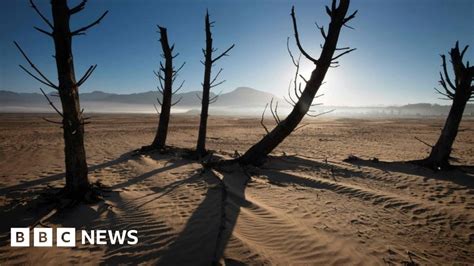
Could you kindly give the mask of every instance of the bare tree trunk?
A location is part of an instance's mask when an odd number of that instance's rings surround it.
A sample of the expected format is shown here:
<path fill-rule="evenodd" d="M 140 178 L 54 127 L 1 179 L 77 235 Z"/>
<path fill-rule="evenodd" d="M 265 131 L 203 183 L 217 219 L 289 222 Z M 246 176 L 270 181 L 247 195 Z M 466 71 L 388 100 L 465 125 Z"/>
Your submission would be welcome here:
<path fill-rule="evenodd" d="M 206 11 L 205 21 L 206 43 L 206 47 L 203 51 L 205 57 L 204 66 L 204 80 L 202 84 L 203 88 L 202 99 L 201 98 L 202 103 L 199 130 L 197 143 L 196 152 L 198 156 L 204 156 L 206 153 L 206 146 L 207 124 L 209 108 L 209 105 L 217 100 L 218 94 L 210 99 L 210 89 L 223 83 L 224 81 L 216 83 L 215 82 L 222 70 L 221 68 L 215 77 L 211 82 L 211 77 L 212 65 L 219 59 L 227 54 L 234 46 L 234 44 L 223 53 L 214 59 L 212 58 L 212 54 L 215 50 L 213 48 L 213 42 L 211 30 L 211 23 L 209 19 L 209 15 Z"/>
<path fill-rule="evenodd" d="M 205 21 L 206 43 L 205 55 L 204 68 L 204 80 L 202 86 L 203 86 L 202 101 L 202 105 L 201 109 L 199 130 L 196 151 L 199 156 L 203 156 L 206 152 L 206 148 L 205 146 L 206 142 L 207 124 L 209 104 L 210 88 L 211 73 L 212 65 L 212 37 L 210 27 L 209 15 L 206 13 Z"/>
<path fill-rule="evenodd" d="M 341 28 L 350 20 L 354 17 L 357 11 L 348 17 L 345 17 L 349 6 L 349 0 L 341 0 L 338 7 L 336 9 L 336 1 L 332 1 L 332 8 L 326 7 L 327 12 L 331 19 L 327 35 L 322 27 L 320 29 L 325 41 L 319 59 L 316 60 L 304 51 L 300 43 L 297 29 L 294 6 L 291 13 L 294 29 L 296 42 L 301 53 L 308 59 L 314 63 L 316 67 L 312 72 L 311 76 L 294 107 L 290 114 L 282 121 L 277 120 L 277 126 L 237 160 L 242 164 L 260 165 L 271 151 L 275 148 L 289 135 L 293 132 L 310 108 L 315 97 L 324 79 L 328 69 L 335 60 L 341 56 L 353 50 L 354 49 L 337 48 L 337 44 Z M 333 57 L 336 50 L 347 50 L 336 57 Z"/>
<path fill-rule="evenodd" d="M 25 67 L 19 65 L 25 72 L 43 84 L 52 88 L 58 91 L 62 106 L 62 112 L 50 101 L 46 93 L 40 88 L 41 91 L 52 107 L 62 118 L 62 122 L 56 122 L 45 119 L 50 122 L 62 124 L 65 147 L 66 184 L 64 192 L 65 197 L 76 198 L 82 198 L 87 195 L 90 185 L 88 178 L 88 170 L 84 145 L 84 124 L 86 124 L 80 105 L 78 89 L 90 76 L 95 69 L 96 65 L 90 67 L 79 81 L 76 81 L 72 51 L 71 46 L 73 36 L 85 34 L 86 30 L 98 24 L 104 18 L 108 11 L 104 12 L 102 16 L 92 23 L 77 30 L 71 32 L 70 27 L 70 16 L 83 10 L 86 4 L 86 0 L 81 1 L 78 5 L 70 9 L 67 4 L 67 0 L 51 0 L 52 9 L 53 24 L 41 13 L 32 0 L 30 0 L 31 6 L 41 18 L 50 28 L 52 32 L 35 27 L 36 30 L 54 39 L 55 48 L 55 57 L 57 69 L 59 85 L 54 84 L 35 66 L 17 43 L 15 44 L 30 65 L 38 75 L 37 76 L 28 71 Z"/>
<path fill-rule="evenodd" d="M 82 114 L 80 106 L 78 88 L 75 76 L 73 58 L 71 47 L 72 38 L 69 26 L 70 15 L 66 0 L 52 0 L 52 10 L 54 25 L 54 30 L 53 35 L 55 46 L 55 55 L 59 84 L 59 91 L 63 112 L 63 133 L 65 144 L 66 185 L 67 194 L 80 195 L 89 188 L 88 171 L 86 160 L 86 154 L 84 146 L 84 128 Z"/>
<path fill-rule="evenodd" d="M 173 95 L 174 95 L 181 89 L 184 84 L 184 80 L 177 89 L 173 91 L 173 85 L 180 71 L 185 66 L 185 61 L 176 71 L 173 66 L 173 59 L 177 57 L 179 53 L 173 56 L 174 44 L 170 47 L 167 34 L 167 29 L 163 27 L 158 26 L 163 54 L 161 55 L 164 59 L 164 67 L 162 62 L 160 62 L 159 70 L 154 72 L 159 82 L 158 91 L 162 97 L 161 98 L 157 97 L 157 101 L 161 106 L 161 111 L 154 105 L 159 117 L 159 121 L 157 131 L 154 139 L 151 145 L 147 146 L 143 146 L 140 150 L 142 151 L 157 150 L 161 150 L 165 149 L 170 117 L 171 107 L 179 103 L 182 98 L 180 98 L 176 101 L 172 102 Z"/>
<path fill-rule="evenodd" d="M 442 56 L 444 76 L 440 71 L 440 83 L 444 89 L 444 93 L 436 89 L 439 93 L 446 97 L 453 100 L 451 108 L 446 121 L 439 138 L 435 145 L 434 145 L 428 158 L 420 161 L 414 161 L 437 170 L 448 168 L 450 167 L 449 161 L 453 143 L 454 143 L 466 104 L 473 96 L 473 86 L 471 85 L 474 75 L 474 67 L 470 67 L 468 62 L 466 67 L 462 61 L 464 54 L 468 47 L 467 45 L 461 53 L 457 41 L 455 47 L 450 52 L 451 60 L 455 76 L 455 82 L 453 83 L 448 75 L 445 56 L 443 54 Z"/>
<path fill-rule="evenodd" d="M 173 63 L 172 48 L 170 48 L 167 35 L 167 29 L 159 26 L 160 36 L 160 40 L 165 61 L 165 66 L 161 68 L 164 73 L 164 86 L 162 90 L 161 112 L 160 113 L 159 123 L 156 135 L 151 146 L 155 149 L 159 150 L 164 148 L 166 141 L 170 116 L 170 112 L 172 104 L 172 98 L 173 90 L 172 92 L 173 74 Z"/>
<path fill-rule="evenodd" d="M 432 149 L 430 154 L 427 160 L 433 168 L 445 168 L 449 166 L 449 160 L 452 149 L 452 146 L 454 142 L 458 132 L 458 130 L 467 101 L 459 100 L 454 100 L 452 105 L 448 116 L 443 129 L 439 138 L 436 144 Z"/>

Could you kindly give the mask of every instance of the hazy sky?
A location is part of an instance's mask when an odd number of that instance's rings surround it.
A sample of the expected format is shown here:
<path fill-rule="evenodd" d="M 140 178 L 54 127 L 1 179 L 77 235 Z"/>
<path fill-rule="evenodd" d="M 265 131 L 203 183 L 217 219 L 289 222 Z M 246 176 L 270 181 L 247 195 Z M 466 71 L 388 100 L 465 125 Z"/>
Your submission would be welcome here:
<path fill-rule="evenodd" d="M 235 47 L 230 56 L 219 61 L 215 69 L 225 68 L 221 76 L 228 81 L 214 91 L 231 91 L 240 86 L 247 86 L 273 93 L 280 96 L 285 94 L 294 69 L 286 51 L 286 37 L 293 36 L 290 15 L 291 5 L 295 4 L 302 44 L 315 57 L 319 56 L 322 38 L 314 24 L 325 25 L 329 22 L 323 6 L 331 1 L 296 1 L 268 0 L 222 1 L 170 0 L 166 1 L 146 0 L 89 0 L 85 10 L 73 16 L 71 24 L 73 29 L 89 23 L 106 10 L 110 11 L 101 24 L 89 30 L 85 36 L 76 37 L 73 42 L 76 76 L 80 77 L 90 64 L 98 64 L 98 68 L 80 91 L 85 92 L 96 90 L 119 93 L 130 93 L 154 90 L 158 82 L 152 72 L 159 64 L 161 48 L 158 41 L 157 24 L 168 28 L 169 39 L 176 44 L 175 50 L 181 54 L 176 59 L 177 64 L 187 61 L 181 75 L 186 81 L 183 91 L 199 90 L 203 75 L 203 67 L 199 62 L 203 57 L 201 50 L 205 46 L 204 17 L 206 7 L 216 22 L 213 32 L 215 46 L 221 51 L 235 42 Z M 358 15 L 350 24 L 355 30 L 344 28 L 338 46 L 350 46 L 358 49 L 341 59 L 339 68 L 329 70 L 326 83 L 320 91 L 326 95 L 319 100 L 326 105 L 345 105 L 356 106 L 401 104 L 421 102 L 441 102 L 433 89 L 437 84 L 440 67 L 440 53 L 447 53 L 457 39 L 462 44 L 474 45 L 474 0 L 384 0 L 354 0 L 349 10 L 359 9 Z M 0 1 L 0 89 L 21 92 L 37 92 L 40 84 L 22 72 L 17 65 L 26 63 L 13 45 L 12 40 L 19 42 L 30 57 L 52 80 L 56 80 L 52 40 L 33 29 L 33 25 L 48 28 L 29 5 L 27 0 Z M 51 17 L 49 0 L 36 0 L 37 5 L 47 16 Z M 474 60 L 474 49 L 469 49 L 464 58 Z M 304 64 L 303 73 L 309 75 L 311 64 Z M 294 54 L 298 50 L 291 38 Z M 69 5 L 73 6 L 80 1 L 70 1 Z"/>

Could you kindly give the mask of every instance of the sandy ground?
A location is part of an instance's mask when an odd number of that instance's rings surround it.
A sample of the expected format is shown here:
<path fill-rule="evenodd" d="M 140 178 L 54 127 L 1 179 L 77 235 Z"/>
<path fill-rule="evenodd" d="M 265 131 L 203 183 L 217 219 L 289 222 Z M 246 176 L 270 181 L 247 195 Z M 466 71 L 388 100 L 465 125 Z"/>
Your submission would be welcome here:
<path fill-rule="evenodd" d="M 150 115 L 95 115 L 92 124 L 87 125 L 86 146 L 91 181 L 99 181 L 109 186 L 112 191 L 105 194 L 105 201 L 96 204 L 79 206 L 45 217 L 50 210 L 41 193 L 63 186 L 63 161 L 61 129 L 40 119 L 40 115 L 15 115 L 1 114 L 0 119 L 0 264 L 126 264 L 209 265 L 214 259 L 231 266 L 240 264 L 371 265 L 419 263 L 423 265 L 446 264 L 474 264 L 474 121 L 463 121 L 453 152 L 461 169 L 438 173 L 402 162 L 426 157 L 429 147 L 414 139 L 414 136 L 434 144 L 443 122 L 441 119 L 368 120 L 344 119 L 325 119 L 306 121 L 307 125 L 296 132 L 282 144 L 262 168 L 227 166 L 212 170 L 203 170 L 201 164 L 181 157 L 179 151 L 168 154 L 132 155 L 131 151 L 152 141 L 156 127 L 157 117 Z M 139 243 L 135 245 L 78 245 L 74 248 L 13 248 L 9 246 L 10 227 L 31 226 L 41 218 L 41 226 L 92 229 L 138 230 Z M 243 152 L 264 134 L 258 119 L 211 117 L 209 124 L 209 148 L 216 151 L 216 156 L 231 157 L 237 152 Z M 168 144 L 183 148 L 193 148 L 197 137 L 197 117 L 172 117 Z M 343 162 L 350 155 L 361 157 L 357 162 Z M 380 162 L 371 161 L 375 156 Z"/>

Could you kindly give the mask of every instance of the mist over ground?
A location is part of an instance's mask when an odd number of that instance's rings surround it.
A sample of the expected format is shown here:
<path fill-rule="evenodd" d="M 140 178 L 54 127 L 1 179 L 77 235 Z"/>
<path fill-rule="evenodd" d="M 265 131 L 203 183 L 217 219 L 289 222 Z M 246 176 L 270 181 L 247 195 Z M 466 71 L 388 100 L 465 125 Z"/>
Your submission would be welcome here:
<path fill-rule="evenodd" d="M 278 101 L 278 113 L 281 118 L 290 112 L 292 107 L 285 99 L 269 93 L 246 87 L 240 87 L 230 92 L 219 95 L 218 101 L 210 106 L 210 115 L 231 116 L 242 116 L 261 117 L 266 105 L 274 98 L 274 106 Z M 446 116 L 449 111 L 450 104 L 448 101 L 445 105 L 422 103 L 410 104 L 399 106 L 327 106 L 323 104 L 313 107 L 311 115 L 326 112 L 325 117 L 409 117 L 432 116 Z M 160 110 L 157 99 L 160 95 L 156 91 L 128 94 L 118 94 L 96 91 L 81 94 L 81 107 L 85 109 L 85 113 L 156 113 L 154 105 Z M 10 91 L 0 90 L 0 112 L 7 113 L 47 113 L 54 112 L 41 93 L 18 93 Z M 181 99 L 170 111 L 174 114 L 199 115 L 201 106 L 200 98 L 201 92 L 197 91 L 193 91 L 175 95 L 174 100 Z M 468 104 L 464 113 L 467 117 L 474 116 L 474 105 Z M 58 99 L 54 94 L 50 94 L 49 98 L 58 108 L 62 107 Z M 267 107 L 265 114 L 266 118 L 272 115 Z M 315 100 L 319 103 L 324 103 L 324 98 Z"/>

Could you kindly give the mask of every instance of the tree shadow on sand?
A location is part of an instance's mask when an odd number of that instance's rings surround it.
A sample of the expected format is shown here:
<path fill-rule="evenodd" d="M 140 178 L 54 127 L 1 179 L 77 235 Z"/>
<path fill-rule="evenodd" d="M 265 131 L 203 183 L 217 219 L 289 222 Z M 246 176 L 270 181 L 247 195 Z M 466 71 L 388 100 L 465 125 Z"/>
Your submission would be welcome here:
<path fill-rule="evenodd" d="M 456 184 L 470 189 L 474 189 L 474 166 L 464 165 L 456 165 L 453 169 L 449 170 L 436 171 L 407 162 L 403 161 L 392 161 L 394 162 L 368 160 L 359 158 L 355 158 L 351 160 L 346 160 L 346 162 L 356 166 L 363 166 L 378 169 L 387 172 L 396 172 L 411 175 L 422 176 L 424 181 L 431 179 L 452 182 Z"/>
<path fill-rule="evenodd" d="M 140 240 L 143 245 L 115 247 L 108 247 L 103 264 L 115 264 L 124 259 L 132 259 L 136 262 L 153 263 L 164 265 L 210 265 L 220 263 L 238 265 L 244 263 L 225 256 L 224 251 L 230 242 L 242 208 L 249 207 L 252 203 L 246 199 L 245 194 L 246 187 L 249 177 L 247 170 L 257 175 L 266 175 L 270 183 L 286 186 L 291 185 L 341 192 L 353 196 L 376 200 L 379 195 L 372 195 L 341 185 L 336 181 L 341 178 L 368 178 L 361 169 L 354 168 L 349 165 L 370 167 L 389 172 L 399 172 L 412 175 L 422 176 L 427 179 L 432 178 L 451 181 L 465 186 L 472 187 L 472 183 L 463 179 L 472 180 L 472 174 L 456 170 L 448 177 L 432 171 L 402 162 L 385 162 L 369 160 L 360 160 L 349 162 L 342 162 L 310 159 L 298 156 L 271 157 L 261 168 L 245 169 L 236 164 L 212 169 L 206 169 L 185 179 L 177 180 L 163 187 L 156 187 L 152 189 L 157 194 L 142 202 L 135 202 L 129 208 L 130 216 L 139 216 L 139 220 L 146 224 L 149 230 L 163 230 L 158 234 L 145 234 L 144 238 Z M 203 182 L 206 188 L 201 201 L 188 217 L 183 228 L 176 235 L 172 229 L 158 219 L 149 216 L 141 211 L 143 205 L 159 200 L 164 196 L 180 186 L 195 184 Z M 145 178 L 161 172 L 160 168 L 145 174 L 126 184 L 119 184 L 118 187 L 128 186 L 130 182 L 140 182 Z M 292 173 L 292 171 L 302 172 L 327 178 L 327 182 L 323 179 L 315 179 Z M 133 227 L 133 222 L 122 222 L 117 225 Z M 140 252 L 145 248 L 151 251 L 144 254 Z M 178 160 L 177 165 L 183 162 Z M 136 224 L 140 229 L 141 224 Z"/>
<path fill-rule="evenodd" d="M 120 191 L 160 174 L 194 162 L 177 156 L 157 154 L 147 154 L 153 160 L 168 161 L 163 166 L 112 185 L 110 195 L 95 207 L 82 205 L 70 210 L 66 210 L 64 214 L 49 220 L 52 224 L 57 224 L 90 230 L 97 229 L 124 230 L 139 229 L 139 243 L 135 245 L 107 245 L 104 249 L 104 253 L 98 262 L 106 265 L 117 264 L 125 260 L 140 263 L 168 265 L 210 265 L 220 263 L 237 265 L 243 263 L 226 256 L 224 251 L 231 241 L 242 208 L 250 207 L 252 203 L 245 196 L 246 186 L 250 176 L 249 172 L 253 175 L 265 175 L 270 183 L 283 186 L 294 185 L 310 188 L 334 191 L 367 198 L 372 196 L 352 188 L 343 186 L 338 181 L 342 178 L 369 178 L 359 167 L 370 167 L 389 172 L 396 172 L 449 181 L 472 188 L 473 173 L 459 170 L 435 172 L 405 162 L 385 162 L 359 159 L 347 162 L 320 160 L 299 156 L 288 156 L 270 157 L 261 168 L 244 168 L 236 164 L 207 168 L 193 168 L 189 175 L 185 173 L 179 178 L 163 185 L 152 184 L 148 187 L 152 192 L 139 197 L 127 198 Z M 182 228 L 168 223 L 166 219 L 161 219 L 162 212 L 158 208 L 165 208 L 186 220 Z M 95 170 L 134 159 L 131 153 L 127 153 L 114 160 L 91 167 Z M 15 226 L 29 226 L 34 219 L 29 216 L 13 222 Z M 31 214 L 31 210 L 27 212 L 25 208 L 33 206 L 34 200 L 13 210 L 24 211 L 22 215 Z M 79 245 L 76 249 L 95 250 L 97 246 Z M 3 212 L 3 217 L 18 217 L 9 212 Z M 28 193 L 25 185 L 23 193 Z M 187 193 L 195 195 L 187 198 Z M 81 219 L 71 219 L 71 217 L 81 217 Z M 310 176 L 322 177 L 314 179 Z M 12 224 L 6 224 L 8 229 Z"/>
<path fill-rule="evenodd" d="M 219 169 L 219 171 L 208 169 L 204 170 L 200 177 L 207 184 L 208 188 L 203 200 L 188 219 L 184 228 L 165 252 L 158 262 L 158 264 L 167 265 L 210 265 L 217 264 L 221 259 L 228 263 L 239 264 L 239 262 L 231 259 L 223 258 L 225 248 L 227 245 L 237 222 L 241 207 L 250 203 L 245 199 L 245 189 L 248 178 L 243 171 L 238 165 L 234 165 L 229 169 Z"/>
<path fill-rule="evenodd" d="M 342 163 L 334 161 L 330 161 L 326 159 L 317 162 L 317 160 L 294 155 L 286 155 L 284 156 L 271 156 L 267 162 L 259 169 L 263 171 L 270 170 L 273 172 L 289 171 L 293 171 L 306 172 L 314 174 L 318 174 L 324 177 L 337 181 L 338 178 L 350 178 L 352 177 L 365 178 L 364 174 L 359 171 L 357 171 L 343 167 Z"/>
<path fill-rule="evenodd" d="M 102 229 L 105 227 L 112 230 L 138 230 L 139 243 L 135 245 L 107 245 L 103 258 L 100 265 L 117 265 L 125 262 L 123 261 L 133 262 L 133 264 L 155 264 L 158 259 L 166 255 L 167 251 L 164 247 L 171 245 L 176 241 L 175 229 L 160 218 L 161 217 L 145 206 L 157 202 L 164 196 L 172 193 L 181 186 L 191 185 L 197 183 L 201 179 L 200 175 L 195 174 L 183 179 L 175 181 L 163 187 L 156 187 L 152 189 L 155 193 L 141 197 L 132 201 L 124 201 L 119 197 L 115 197 L 114 202 L 117 208 L 127 215 L 118 215 L 112 212 L 106 221 L 99 220 L 97 225 L 93 225 L 98 229 Z M 183 252 L 188 252 L 188 248 L 192 246 L 191 243 L 199 243 L 199 239 L 193 239 L 189 246 L 185 246 L 176 257 L 183 258 Z M 200 225 L 199 229 L 206 228 Z"/>
<path fill-rule="evenodd" d="M 381 161 L 375 158 L 371 159 L 363 159 L 355 156 L 351 156 L 342 161 L 328 161 L 322 160 L 318 161 L 313 158 L 307 158 L 300 156 L 272 156 L 266 164 L 262 166 L 262 169 L 281 171 L 288 170 L 293 170 L 305 172 L 319 173 L 326 177 L 332 177 L 336 180 L 339 178 L 346 178 L 355 177 L 363 179 L 368 177 L 363 172 L 356 169 L 347 168 L 347 164 L 357 167 L 368 167 L 380 170 L 389 173 L 400 173 L 409 175 L 422 177 L 424 181 L 431 179 L 450 182 L 472 189 L 474 188 L 474 166 L 464 165 L 456 165 L 452 170 L 435 171 L 404 161 Z"/>
<path fill-rule="evenodd" d="M 35 179 L 30 181 L 23 182 L 19 184 L 7 187 L 0 188 L 0 194 L 7 194 L 12 192 L 25 190 L 32 187 L 60 180 L 65 178 L 65 172 Z M 89 173 L 98 170 L 118 164 L 126 161 L 130 159 L 133 153 L 134 152 L 128 152 L 123 154 L 116 159 L 108 161 L 98 164 L 91 166 L 88 169 Z"/>
<path fill-rule="evenodd" d="M 137 263 L 153 263 L 179 265 L 186 264 L 211 265 L 220 259 L 237 220 L 240 207 L 245 202 L 244 191 L 245 185 L 240 185 L 228 179 L 246 180 L 246 176 L 237 171 L 222 174 L 216 171 L 202 169 L 164 185 L 149 184 L 149 189 L 153 192 L 135 198 L 134 194 L 123 194 L 122 191 L 129 190 L 131 186 L 143 182 L 160 174 L 194 162 L 174 155 L 152 153 L 146 155 L 154 160 L 167 161 L 164 166 L 130 178 L 109 186 L 110 192 L 106 193 L 103 201 L 92 205 L 80 204 L 70 209 L 63 209 L 59 215 L 48 216 L 52 206 L 39 197 L 41 191 L 52 191 L 52 187 L 45 188 L 45 184 L 63 178 L 63 174 L 53 175 L 3 189 L 7 196 L 17 197 L 21 203 L 0 207 L 2 218 L 0 234 L 2 244 L 8 245 L 10 227 L 27 227 L 37 223 L 42 218 L 47 217 L 41 225 L 46 226 L 56 225 L 62 227 L 71 227 L 88 230 L 100 229 L 115 230 L 139 229 L 139 243 L 135 245 L 108 245 L 104 247 L 104 253 L 97 262 L 104 265 L 119 264 L 125 260 Z M 176 227 L 167 223 L 165 219 L 160 219 L 160 208 L 165 208 L 173 213 L 180 212 L 192 212 L 181 217 L 188 219 L 183 228 L 176 233 Z M 90 167 L 90 172 L 135 159 L 132 151 L 114 160 Z M 100 247 L 93 245 L 79 245 L 72 249 L 90 252 L 100 251 Z M 187 192 L 201 195 L 202 201 L 194 203 L 185 197 Z M 162 203 L 155 204 L 166 196 L 170 196 Z M 190 186 L 184 190 L 176 192 L 177 188 Z M 189 208 L 195 204 L 197 208 Z M 166 205 L 174 199 L 171 205 Z"/>
<path fill-rule="evenodd" d="M 43 177 L 12 186 L 0 188 L 0 195 L 3 195 L 4 199 L 7 202 L 0 207 L 0 214 L 2 218 L 2 222 L 0 224 L 0 236 L 7 236 L 11 227 L 25 227 L 30 226 L 36 222 L 39 218 L 44 216 L 51 210 L 50 206 L 41 195 L 48 193 L 52 193 L 59 190 L 49 186 L 48 183 L 64 179 L 65 173 L 60 173 L 44 177 Z M 89 172 L 91 172 L 125 162 L 131 158 L 133 152 L 128 152 L 123 154 L 116 159 L 95 165 L 89 167 Z"/>
<path fill-rule="evenodd" d="M 105 200 L 113 203 L 115 211 L 111 211 L 104 207 L 93 211 L 89 208 L 83 208 L 79 210 L 69 210 L 69 215 L 74 216 L 80 215 L 89 217 L 86 223 L 88 230 L 99 229 L 122 230 L 139 229 L 139 243 L 135 245 L 107 245 L 100 264 L 107 265 L 119 264 L 125 261 L 131 261 L 135 264 L 143 263 L 165 265 L 209 265 L 216 264 L 223 256 L 224 251 L 235 227 L 241 206 L 249 204 L 245 199 L 244 193 L 247 177 L 241 168 L 237 164 L 230 169 L 217 170 L 201 169 L 185 178 L 176 180 L 164 186 L 153 186 L 149 188 L 154 192 L 132 200 L 122 200 L 118 190 L 143 181 L 155 175 L 192 162 L 187 159 L 174 159 L 173 163 L 146 173 L 119 184 L 112 186 L 114 195 Z M 181 218 L 187 218 L 182 230 L 166 223 L 166 219 L 160 219 L 160 210 L 152 210 L 159 206 L 169 208 L 168 204 L 170 199 L 176 199 L 171 207 L 173 212 L 181 215 L 186 212 Z M 55 222 L 67 221 L 64 226 L 84 227 L 84 223 L 80 223 L 71 219 L 63 218 Z M 184 193 L 201 193 L 199 204 L 187 197 Z M 227 263 L 231 262 L 235 265 L 237 261 L 223 258 Z M 183 186 L 187 186 L 184 191 L 175 191 Z M 165 196 L 169 196 L 168 201 L 161 201 Z M 101 219 L 106 214 L 107 220 Z M 196 204 L 196 208 L 189 207 Z M 119 216 L 118 213 L 127 213 Z"/>
<path fill-rule="evenodd" d="M 0 189 L 0 194 L 3 194 L 5 202 L 0 208 L 0 213 L 2 220 L 0 223 L 0 238 L 1 242 L 7 244 L 9 233 L 11 227 L 29 227 L 35 225 L 51 212 L 53 207 L 56 205 L 48 200 L 48 195 L 58 192 L 61 188 L 50 187 L 47 183 L 63 179 L 65 174 L 63 173 L 41 178 L 16 185 Z M 169 163 L 165 166 L 129 179 L 121 183 L 115 184 L 108 188 L 107 191 L 112 190 L 119 190 L 143 181 L 159 173 L 173 169 L 188 163 L 190 161 L 180 161 Z M 89 167 L 90 174 L 94 171 L 120 164 L 129 160 L 135 160 L 134 151 L 123 154 L 116 159 Z M 166 159 L 167 157 L 161 158 L 162 156 L 153 154 L 149 156 L 155 159 Z M 70 212 L 76 211 L 74 207 Z M 101 213 L 98 209 L 97 213 Z"/>

